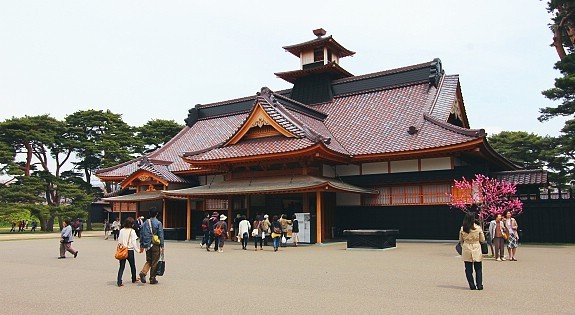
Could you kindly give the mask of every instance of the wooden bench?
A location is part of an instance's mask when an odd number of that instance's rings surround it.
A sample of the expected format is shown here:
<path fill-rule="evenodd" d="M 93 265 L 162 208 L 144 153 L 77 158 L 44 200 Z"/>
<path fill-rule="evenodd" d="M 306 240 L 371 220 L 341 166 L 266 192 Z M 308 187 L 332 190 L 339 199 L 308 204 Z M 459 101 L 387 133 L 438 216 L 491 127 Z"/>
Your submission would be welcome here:
<path fill-rule="evenodd" d="M 396 239 L 399 234 L 399 230 L 344 230 L 343 233 L 347 240 L 347 248 L 350 249 L 379 249 L 379 250 L 392 248 L 396 248 Z"/>

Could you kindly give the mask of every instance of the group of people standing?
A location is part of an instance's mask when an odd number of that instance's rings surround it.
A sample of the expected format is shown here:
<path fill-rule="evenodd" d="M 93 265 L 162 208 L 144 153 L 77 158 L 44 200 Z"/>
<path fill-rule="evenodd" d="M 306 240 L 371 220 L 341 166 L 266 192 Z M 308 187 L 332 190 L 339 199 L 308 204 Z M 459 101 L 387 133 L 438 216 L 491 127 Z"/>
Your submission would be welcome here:
<path fill-rule="evenodd" d="M 273 216 L 271 222 L 267 214 L 262 217 L 258 214 L 251 224 L 246 217 L 238 214 L 237 218 L 234 220 L 234 224 L 232 228 L 236 231 L 235 236 L 242 245 L 242 250 L 247 250 L 250 235 L 254 240 L 254 250 L 257 250 L 258 244 L 263 251 L 263 245 L 267 245 L 267 236 L 270 236 L 273 242 L 274 251 L 278 251 L 280 246 L 285 247 L 287 242 L 288 227 L 292 225 L 292 237 L 295 247 L 299 241 L 299 224 L 295 215 L 289 221 L 287 215 Z M 228 230 L 227 217 L 214 211 L 212 214 L 206 213 L 202 223 L 203 238 L 200 245 L 210 251 L 211 244 L 215 243 L 214 251 L 223 252 L 224 243 Z"/>
<path fill-rule="evenodd" d="M 481 247 L 481 243 L 486 242 L 486 238 L 482 228 L 475 222 L 475 215 L 472 213 L 467 213 L 464 218 L 462 226 L 459 233 L 459 239 L 462 249 L 461 254 L 465 267 L 465 273 L 469 286 L 471 290 L 483 290 L 482 265 L 483 255 Z M 495 255 L 496 261 L 505 261 L 504 254 L 504 244 L 506 240 L 509 253 L 509 261 L 517 261 L 515 256 L 519 238 L 518 225 L 516 221 L 512 216 L 510 211 L 506 211 L 502 214 L 497 214 L 494 220 L 490 222 L 488 231 L 490 239 L 495 246 Z M 475 279 L 472 277 L 475 270 Z"/>

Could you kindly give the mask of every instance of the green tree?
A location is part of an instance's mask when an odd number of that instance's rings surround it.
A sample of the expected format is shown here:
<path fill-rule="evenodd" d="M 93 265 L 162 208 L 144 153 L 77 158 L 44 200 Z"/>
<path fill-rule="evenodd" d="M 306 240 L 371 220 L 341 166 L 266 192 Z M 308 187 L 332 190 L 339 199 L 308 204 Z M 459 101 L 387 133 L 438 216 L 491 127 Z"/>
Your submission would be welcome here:
<path fill-rule="evenodd" d="M 66 124 L 70 129 L 70 140 L 72 141 L 78 161 L 74 163 L 78 169 L 82 170 L 86 182 L 90 184 L 92 175 L 96 169 L 115 165 L 129 160 L 133 158 L 132 154 L 142 147 L 141 143 L 135 140 L 133 128 L 124 122 L 119 114 L 115 114 L 109 111 L 95 110 L 82 110 L 69 115 L 65 119 Z"/>
<path fill-rule="evenodd" d="M 172 120 L 152 119 L 142 126 L 137 128 L 137 133 L 138 137 L 143 143 L 142 153 L 146 153 L 151 152 L 157 149 L 174 137 L 177 133 L 181 131 L 184 126 Z"/>
<path fill-rule="evenodd" d="M 502 131 L 504 132 L 490 136 L 488 140 L 494 149 L 502 155 L 516 164 L 528 169 L 539 169 L 546 165 L 546 152 L 548 141 L 550 141 L 550 137 L 544 137 L 531 133 L 520 131 Z"/>

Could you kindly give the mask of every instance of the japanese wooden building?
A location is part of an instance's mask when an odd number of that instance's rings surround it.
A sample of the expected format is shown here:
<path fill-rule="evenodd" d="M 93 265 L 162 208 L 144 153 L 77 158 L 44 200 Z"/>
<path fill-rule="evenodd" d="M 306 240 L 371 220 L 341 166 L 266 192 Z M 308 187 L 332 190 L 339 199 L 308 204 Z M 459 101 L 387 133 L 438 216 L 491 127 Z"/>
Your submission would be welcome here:
<path fill-rule="evenodd" d="M 216 103 L 197 105 L 189 110 L 185 128 L 158 150 L 137 159 L 108 168 L 98 170 L 96 174 L 101 180 L 119 183 L 121 190 L 103 199 L 113 204 L 113 212 L 127 212 L 135 216 L 146 213 L 151 206 L 162 210 L 162 218 L 166 227 L 185 228 L 187 240 L 198 233 L 203 211 L 225 212 L 230 219 L 240 212 L 253 219 L 256 214 L 310 213 L 312 218 L 312 242 L 324 242 L 343 228 L 399 228 L 402 236 L 410 238 L 454 238 L 461 221 L 459 214 L 447 206 L 454 178 L 471 177 L 475 174 L 517 170 L 516 166 L 493 150 L 488 143 L 483 129 L 471 129 L 464 105 L 459 76 L 446 74 L 439 59 L 405 67 L 361 75 L 352 75 L 339 64 L 341 59 L 354 54 L 320 29 L 315 31 L 316 39 L 282 48 L 301 60 L 301 69 L 276 73 L 278 77 L 293 84 L 292 89 L 275 91 L 263 86 L 255 95 Z M 421 226 L 434 226 L 429 230 L 419 231 Z"/>

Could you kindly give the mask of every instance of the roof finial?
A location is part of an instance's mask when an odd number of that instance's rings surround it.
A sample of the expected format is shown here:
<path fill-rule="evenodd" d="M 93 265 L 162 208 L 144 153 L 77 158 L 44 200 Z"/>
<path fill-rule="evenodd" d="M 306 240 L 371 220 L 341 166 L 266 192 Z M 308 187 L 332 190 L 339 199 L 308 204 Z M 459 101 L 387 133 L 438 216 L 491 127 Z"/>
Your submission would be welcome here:
<path fill-rule="evenodd" d="M 313 30 L 314 35 L 315 35 L 319 38 L 320 38 L 325 35 L 326 35 L 326 31 L 322 28 L 317 29 Z"/>

